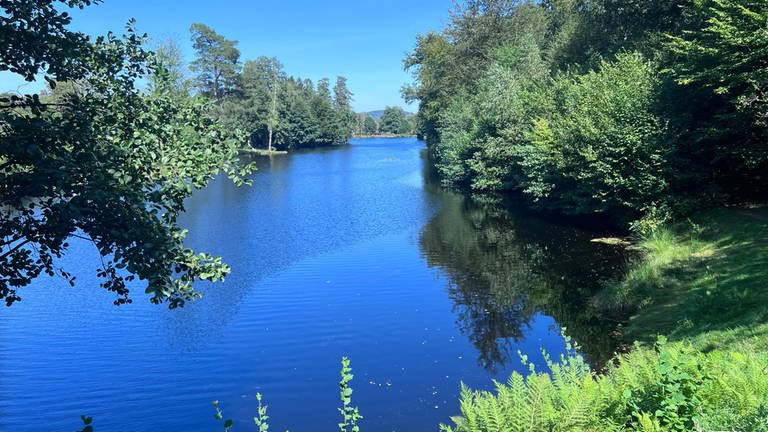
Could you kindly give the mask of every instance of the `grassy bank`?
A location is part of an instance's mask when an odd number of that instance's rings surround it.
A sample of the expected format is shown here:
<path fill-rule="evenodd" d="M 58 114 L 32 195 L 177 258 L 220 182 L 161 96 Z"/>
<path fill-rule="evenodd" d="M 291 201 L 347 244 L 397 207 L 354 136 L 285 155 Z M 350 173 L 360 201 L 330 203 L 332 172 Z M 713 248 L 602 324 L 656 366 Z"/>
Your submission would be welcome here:
<path fill-rule="evenodd" d="M 630 353 L 617 357 L 604 374 L 596 375 L 575 355 L 550 364 L 550 370 L 525 376 L 514 374 L 506 385 L 499 385 L 496 392 L 475 392 L 465 389 L 462 396 L 461 416 L 454 418 L 454 426 L 443 429 L 453 431 L 660 431 L 768 431 L 768 272 L 768 212 L 764 209 L 728 209 L 707 212 L 675 225 L 660 229 L 639 242 L 640 255 L 624 279 L 608 284 L 605 291 L 594 300 L 598 307 L 631 317 L 619 329 L 627 341 L 637 341 Z"/>
<path fill-rule="evenodd" d="M 622 330 L 627 339 L 648 342 L 655 340 L 656 335 L 667 335 L 671 341 L 685 341 L 704 351 L 730 348 L 737 344 L 749 343 L 761 349 L 768 348 L 768 237 L 768 211 L 763 209 L 739 210 L 728 209 L 709 212 L 670 227 L 661 229 L 639 242 L 644 255 L 622 282 L 608 289 L 605 296 L 598 300 L 608 307 L 629 309 L 633 311 L 631 318 Z"/>

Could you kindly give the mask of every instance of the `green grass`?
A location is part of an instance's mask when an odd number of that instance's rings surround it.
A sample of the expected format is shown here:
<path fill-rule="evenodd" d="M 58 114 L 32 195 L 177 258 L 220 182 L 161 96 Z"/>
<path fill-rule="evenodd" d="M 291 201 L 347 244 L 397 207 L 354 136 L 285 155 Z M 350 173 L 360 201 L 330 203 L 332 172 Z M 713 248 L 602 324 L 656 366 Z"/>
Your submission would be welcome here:
<path fill-rule="evenodd" d="M 621 283 L 615 284 L 602 299 L 603 303 L 615 308 L 635 309 L 634 313 L 622 331 L 628 341 L 654 342 L 657 335 L 667 335 L 671 341 L 684 341 L 703 351 L 732 348 L 734 344 L 748 344 L 761 349 L 768 348 L 768 253 L 768 219 L 765 211 L 718 210 L 702 214 L 684 223 L 660 230 L 641 241 L 642 259 Z"/>

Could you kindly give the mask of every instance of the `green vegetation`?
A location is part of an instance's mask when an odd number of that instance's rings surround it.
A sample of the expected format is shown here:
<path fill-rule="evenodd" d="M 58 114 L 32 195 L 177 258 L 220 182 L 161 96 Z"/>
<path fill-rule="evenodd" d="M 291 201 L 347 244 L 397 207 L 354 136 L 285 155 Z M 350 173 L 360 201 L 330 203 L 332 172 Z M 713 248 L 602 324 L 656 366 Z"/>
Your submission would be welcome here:
<path fill-rule="evenodd" d="M 764 350 L 768 348 L 768 315 L 764 306 L 768 300 L 768 221 L 765 210 L 723 210 L 704 213 L 686 222 L 658 231 L 641 242 L 645 257 L 620 284 L 607 289 L 605 307 L 629 309 L 634 313 L 623 331 L 629 339 L 649 342 L 659 334 L 667 335 L 671 341 L 685 341 L 704 351 L 716 349 L 732 349 L 744 344 Z"/>
<path fill-rule="evenodd" d="M 371 117 L 366 115 L 361 132 L 361 134 L 372 135 L 378 132 L 378 126 L 375 120 Z"/>
<path fill-rule="evenodd" d="M 418 36 L 415 49 L 405 60 L 405 66 L 414 72 L 415 83 L 403 90 L 406 98 L 419 101 L 420 132 L 427 139 L 433 163 L 445 184 L 479 191 L 520 193 L 531 205 L 572 214 L 607 214 L 619 224 L 643 232 L 699 207 L 766 196 L 761 177 L 768 169 L 768 125 L 765 114 L 765 93 L 768 83 L 765 67 L 768 56 L 765 46 L 768 4 L 757 0 L 636 1 L 632 0 L 486 1 L 475 0 L 456 5 L 446 30 Z"/>
<path fill-rule="evenodd" d="M 67 30 L 71 17 L 56 7 L 86 7 L 99 1 L 5 2 L 1 4 L 0 38 L 9 45 L 0 56 L 0 70 L 13 72 L 32 82 L 40 74 L 49 85 L 42 94 L 8 95 L 0 99 L 0 216 L 0 297 L 9 306 L 22 298 L 17 291 L 41 275 L 61 275 L 74 285 L 74 277 L 55 263 L 66 251 L 70 236 L 91 241 L 105 259 L 96 272 L 103 280 L 102 287 L 117 294 L 116 304 L 130 303 L 128 283 L 138 279 L 146 282 L 152 302 L 177 307 L 198 296 L 192 287 L 195 280 L 221 281 L 230 269 L 217 257 L 196 253 L 183 245 L 185 233 L 176 223 L 187 197 L 222 172 L 241 185 L 254 167 L 241 162 L 237 152 L 245 143 L 267 150 L 343 144 L 351 138 L 355 120 L 350 105 L 352 96 L 343 77 L 338 77 L 332 90 L 328 79 L 317 82 L 286 77 L 278 60 L 264 57 L 241 64 L 236 41 L 228 40 L 203 24 L 193 24 L 190 31 L 197 57 L 190 66 L 195 78 L 189 81 L 177 42 L 171 40 L 159 42 L 156 53 L 145 48 L 147 36 L 136 33 L 130 21 L 122 38 L 111 34 L 91 41 L 85 34 Z M 143 79 L 150 83 L 146 92 L 137 88 Z"/>
<path fill-rule="evenodd" d="M 619 430 L 672 431 L 705 430 L 768 430 L 766 333 L 767 227 L 765 214 L 703 209 L 766 199 L 764 176 L 768 169 L 768 121 L 765 96 L 768 89 L 768 3 L 756 0 L 567 0 L 539 1 L 472 0 L 456 4 L 446 29 L 420 36 L 404 63 L 416 80 L 402 91 L 407 99 L 419 101 L 419 129 L 428 142 L 431 161 L 444 184 L 479 192 L 516 194 L 535 208 L 580 215 L 603 215 L 641 236 L 639 258 L 625 279 L 607 283 L 582 314 L 614 317 L 623 324 L 616 329 L 628 342 L 641 341 L 630 354 L 617 358 L 602 375 L 593 375 L 576 355 L 551 365 L 551 374 L 514 375 L 507 386 L 499 385 L 496 394 L 463 391 L 462 414 L 449 431 Z M 658 335 L 666 335 L 671 342 L 648 348 Z"/>
<path fill-rule="evenodd" d="M 764 306 L 768 298 L 768 212 L 753 209 L 709 211 L 685 222 L 657 230 L 643 238 L 639 245 L 643 254 L 622 282 L 611 284 L 595 298 L 599 309 L 632 317 L 619 330 L 627 341 L 640 341 L 629 354 L 620 356 L 599 375 L 592 373 L 580 356 L 563 357 L 558 363 L 549 362 L 550 371 L 512 376 L 506 385 L 498 385 L 495 394 L 462 389 L 461 416 L 454 419 L 455 427 L 443 427 L 448 431 L 483 431 L 500 430 L 523 431 L 565 430 L 712 431 L 768 431 L 768 380 L 764 377 L 768 363 L 768 319 Z M 650 348 L 660 334 L 668 335 Z"/>
<path fill-rule="evenodd" d="M 227 40 L 202 23 L 195 23 L 190 27 L 191 37 L 197 57 L 190 66 L 191 71 L 196 74 L 195 79 L 195 84 L 201 95 L 214 99 L 220 105 L 225 98 L 235 93 L 238 87 L 238 79 L 240 72 L 240 52 L 235 46 L 238 42 L 231 40 Z"/>
<path fill-rule="evenodd" d="M 342 368 L 340 373 L 341 377 L 339 382 L 341 405 L 338 409 L 341 415 L 342 420 L 338 425 L 340 432 L 359 432 L 359 427 L 356 423 L 363 418 L 359 413 L 358 407 L 351 407 L 351 396 L 353 392 L 350 383 L 354 376 L 350 364 L 350 360 L 344 356 L 341 361 Z M 262 404 L 262 394 L 256 395 L 258 405 L 257 410 L 257 417 L 254 417 L 254 423 L 257 427 L 259 432 L 267 432 L 269 428 L 267 412 L 267 406 Z M 229 431 L 233 428 L 234 422 L 230 419 L 224 419 L 223 413 L 219 407 L 219 401 L 214 401 L 213 404 L 215 411 L 215 419 L 221 422 L 225 432 Z M 92 432 L 92 428 L 90 431 L 79 431 L 82 432 Z M 86 417 L 83 417 L 83 421 L 86 422 Z M 86 426 L 92 421 L 88 420 Z"/>
<path fill-rule="evenodd" d="M 340 395 L 342 406 L 339 410 L 343 420 L 338 426 L 341 432 L 359 432 L 359 427 L 356 423 L 363 418 L 359 413 L 358 407 L 351 407 L 351 396 L 353 391 L 349 384 L 353 377 L 349 359 L 344 357 L 341 362 L 342 366 L 341 373 L 341 379 L 339 383 Z"/>
<path fill-rule="evenodd" d="M 353 392 L 350 383 L 354 377 L 353 376 L 349 358 L 343 357 L 341 363 L 340 379 L 339 384 L 341 405 L 338 409 L 342 419 L 338 426 L 340 432 L 359 432 L 360 429 L 357 423 L 364 418 L 359 413 L 358 408 L 352 406 L 352 400 L 351 396 Z M 258 432 L 267 432 L 269 429 L 269 417 L 267 414 L 267 406 L 262 403 L 263 396 L 257 392 L 256 396 L 257 402 L 257 416 L 253 418 L 254 423 L 257 428 Z M 215 411 L 214 418 L 221 423 L 224 431 L 228 432 L 234 428 L 234 421 L 231 419 L 225 419 L 223 411 L 221 410 L 219 401 L 214 401 L 213 406 Z M 77 432 L 93 432 L 94 430 L 92 417 L 83 416 L 80 417 L 85 427 Z"/>
<path fill-rule="evenodd" d="M 416 133 L 416 120 L 414 114 L 406 113 L 401 107 L 386 107 L 384 110 L 358 114 L 355 132 L 355 136 L 362 137 L 373 137 L 377 136 L 392 137 L 401 137 L 414 136 Z"/>
<path fill-rule="evenodd" d="M 768 362 L 768 354 L 753 352 L 715 352 L 703 355 L 687 347 L 667 345 L 663 339 L 652 349 L 640 349 L 622 357 L 604 374 L 594 375 L 578 356 L 564 357 L 557 363 L 549 362 L 550 371 L 532 372 L 526 376 L 514 373 L 506 384 L 497 384 L 496 392 L 473 392 L 466 388 L 462 390 L 461 416 L 454 418 L 455 427 L 442 426 L 446 432 L 507 431 L 687 431 L 768 431 L 768 383 L 764 375 Z"/>
<path fill-rule="evenodd" d="M 180 96 L 176 85 L 168 80 L 174 75 L 162 63 L 170 55 L 157 55 L 143 47 L 146 37 L 136 33 L 130 21 L 122 38 L 111 34 L 91 41 L 83 34 L 67 30 L 71 16 L 55 9 L 59 2 L 1 2 L 0 37 L 12 49 L 2 49 L 0 68 L 19 74 L 31 82 L 40 73 L 51 88 L 47 95 L 11 95 L 0 100 L 0 298 L 9 306 L 22 298 L 17 290 L 28 285 L 42 274 L 62 276 L 74 286 L 74 278 L 56 262 L 67 251 L 69 238 L 80 238 L 92 243 L 104 258 L 97 270 L 103 288 L 116 294 L 115 304 L 130 303 L 128 282 L 143 280 L 152 302 L 177 307 L 198 296 L 192 285 L 197 280 L 220 281 L 230 270 L 219 258 L 195 252 L 183 245 L 186 232 L 177 225 L 177 218 L 184 208 L 184 200 L 222 172 L 240 185 L 252 168 L 240 162 L 237 152 L 241 137 L 211 116 L 215 108 L 201 97 Z M 137 79 L 152 78 L 152 91 L 136 90 Z M 60 2 L 70 7 L 86 7 L 91 0 Z"/>
<path fill-rule="evenodd" d="M 315 84 L 310 80 L 292 77 L 288 77 L 278 59 L 263 57 L 241 63 L 236 41 L 228 40 L 203 24 L 195 23 L 190 28 L 192 40 L 197 56 L 190 67 L 195 74 L 195 86 L 200 93 L 215 100 L 219 108 L 215 115 L 224 125 L 246 132 L 245 146 L 268 150 L 288 150 L 309 147 L 341 145 L 347 143 L 355 130 L 357 120 L 351 108 L 352 94 L 348 89 L 345 77 L 337 77 L 332 90 L 329 79 L 322 79 Z"/>
<path fill-rule="evenodd" d="M 412 126 L 408 121 L 405 111 L 401 108 L 397 107 L 386 107 L 382 115 L 379 128 L 381 133 L 396 135 L 404 135 L 412 132 Z"/>
<path fill-rule="evenodd" d="M 92 242 L 104 259 L 97 271 L 102 287 L 116 294 L 115 304 L 130 303 L 128 284 L 141 279 L 152 302 L 177 307 L 196 297 L 195 281 L 220 281 L 230 270 L 220 259 L 184 247 L 185 232 L 176 224 L 187 197 L 222 173 L 242 185 L 253 166 L 240 164 L 237 149 L 244 145 L 266 150 L 345 144 L 356 129 L 364 133 L 409 134 L 417 127 L 429 143 L 431 158 L 444 183 L 481 192 L 514 192 L 536 207 L 572 214 L 603 214 L 641 234 L 641 259 L 623 280 L 610 283 L 577 313 L 566 308 L 551 313 L 578 322 L 577 337 L 595 332 L 594 319 L 598 312 L 630 317 L 617 329 L 636 346 L 597 376 L 576 353 L 549 363 L 548 373 L 515 374 L 493 394 L 463 389 L 461 415 L 445 431 L 631 430 L 654 431 L 725 430 L 768 431 L 768 316 L 764 306 L 768 300 L 768 225 L 764 211 L 692 211 L 765 197 L 764 177 L 768 169 L 768 4 L 763 0 L 470 0 L 457 5 L 447 29 L 420 36 L 405 63 L 417 81 L 403 93 L 420 104 L 418 120 L 409 119 L 402 109 L 387 107 L 380 122 L 353 114 L 345 77 L 315 82 L 287 76 L 278 59 L 263 57 L 242 63 L 237 45 L 203 24 L 192 24 L 194 85 L 187 81 L 179 49 L 171 40 L 151 52 L 129 22 L 124 36 L 109 35 L 93 39 L 67 29 L 71 17 L 55 7 L 85 7 L 98 1 L 83 0 L 2 2 L 0 68 L 32 81 L 40 74 L 50 87 L 45 93 L 0 97 L 0 296 L 9 306 L 22 299 L 17 291 L 42 275 L 61 275 L 74 285 L 74 278 L 57 264 L 72 237 Z M 440 225 L 451 213 L 427 226 L 420 241 L 432 264 L 474 276 L 472 282 L 458 281 L 449 289 L 485 365 L 506 360 L 496 340 L 516 336 L 547 296 L 568 299 L 562 283 L 538 273 L 536 266 L 556 266 L 564 254 L 531 240 L 526 248 L 499 247 L 524 235 L 482 213 L 473 220 L 485 230 L 471 243 L 455 241 L 476 227 Z M 351 368 L 343 359 L 340 384 L 342 432 L 358 432 L 359 411 L 351 405 Z M 269 419 L 258 395 L 257 428 L 266 432 Z M 215 406 L 225 431 L 233 426 Z M 83 417 L 84 432 L 92 432 L 92 418 Z M 136 87 L 144 78 L 150 84 L 146 92 Z M 666 223 L 694 213 L 689 222 Z"/>

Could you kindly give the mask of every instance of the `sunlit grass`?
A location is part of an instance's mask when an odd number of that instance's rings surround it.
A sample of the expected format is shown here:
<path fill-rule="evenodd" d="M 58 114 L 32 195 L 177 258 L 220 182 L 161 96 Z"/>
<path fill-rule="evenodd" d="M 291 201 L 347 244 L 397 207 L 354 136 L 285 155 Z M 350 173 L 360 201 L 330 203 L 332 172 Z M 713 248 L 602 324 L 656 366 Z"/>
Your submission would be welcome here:
<path fill-rule="evenodd" d="M 622 281 L 613 284 L 597 300 L 603 308 L 635 311 L 622 331 L 626 339 L 652 342 L 658 334 L 668 335 L 671 340 L 687 341 L 704 350 L 723 348 L 737 343 L 761 347 L 768 347 L 768 235 L 768 222 L 758 216 L 727 210 L 722 210 L 704 214 L 684 223 L 661 229 L 640 241 L 641 257 Z"/>

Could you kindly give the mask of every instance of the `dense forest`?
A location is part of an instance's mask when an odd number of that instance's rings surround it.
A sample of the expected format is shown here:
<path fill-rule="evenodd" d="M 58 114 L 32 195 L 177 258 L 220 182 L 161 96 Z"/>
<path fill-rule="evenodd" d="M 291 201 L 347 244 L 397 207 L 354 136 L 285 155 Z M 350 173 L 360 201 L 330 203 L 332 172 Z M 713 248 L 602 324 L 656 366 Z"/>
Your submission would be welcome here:
<path fill-rule="evenodd" d="M 244 131 L 250 146 L 267 150 L 271 148 L 282 150 L 346 144 L 351 137 L 356 126 L 356 114 L 351 110 L 352 94 L 348 88 L 346 77 L 337 77 L 332 88 L 329 79 L 321 79 L 315 84 L 311 80 L 288 76 L 279 60 L 264 56 L 242 62 L 236 41 L 227 39 L 204 24 L 196 23 L 190 27 L 192 42 L 197 56 L 190 66 L 194 76 L 192 86 L 201 94 L 215 101 L 218 108 L 217 115 L 225 126 Z M 167 44 L 158 50 L 165 60 L 168 68 L 178 71 L 176 75 L 181 76 L 183 65 L 174 44 Z"/>
<path fill-rule="evenodd" d="M 701 206 L 749 200 L 765 195 L 764 176 L 768 169 L 768 72 L 766 68 L 766 3 L 760 0 L 549 0 L 539 2 L 512 0 L 470 0 L 453 9 L 447 28 L 418 36 L 414 50 L 405 58 L 405 67 L 413 72 L 416 81 L 402 90 L 407 99 L 419 101 L 419 132 L 429 143 L 432 160 L 444 183 L 478 192 L 506 192 L 524 195 L 533 206 L 576 214 L 606 213 L 620 224 L 646 230 Z"/>

